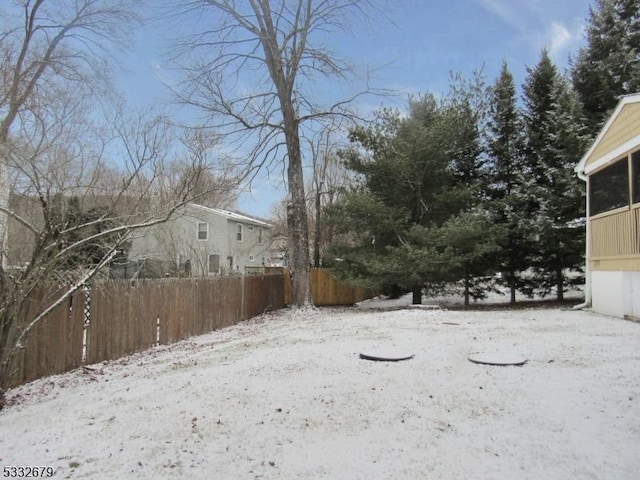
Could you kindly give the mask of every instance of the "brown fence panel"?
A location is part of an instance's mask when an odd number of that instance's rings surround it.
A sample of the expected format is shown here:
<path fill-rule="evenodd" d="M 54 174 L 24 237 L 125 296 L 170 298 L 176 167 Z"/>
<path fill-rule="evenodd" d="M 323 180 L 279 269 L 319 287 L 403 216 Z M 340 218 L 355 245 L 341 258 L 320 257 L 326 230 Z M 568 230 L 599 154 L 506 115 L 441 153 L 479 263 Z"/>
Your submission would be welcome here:
<path fill-rule="evenodd" d="M 213 331 L 216 323 L 216 303 L 217 297 L 216 293 L 217 282 L 199 280 L 192 283 L 193 298 L 195 314 L 193 335 L 199 335 Z"/>
<path fill-rule="evenodd" d="M 114 359 L 149 348 L 157 343 L 169 344 L 191 336 L 230 326 L 265 311 L 283 308 L 285 299 L 286 279 L 281 273 L 256 276 L 235 276 L 193 279 L 148 280 L 131 283 L 127 281 L 101 282 L 92 286 L 90 301 L 90 323 L 88 327 L 85 363 L 89 364 Z M 67 371 L 82 365 L 83 347 L 82 343 L 85 304 L 86 300 L 83 292 L 79 291 L 53 311 L 48 317 L 34 327 L 19 355 L 13 384 L 18 385 L 46 375 Z M 54 290 L 42 291 L 34 295 L 29 303 L 25 318 L 32 318 L 62 293 Z"/>
<path fill-rule="evenodd" d="M 160 309 L 161 299 L 164 293 L 157 282 L 149 281 L 140 282 L 134 289 L 135 296 L 131 295 L 130 300 L 130 310 L 131 308 L 130 320 L 134 327 L 133 333 L 135 340 L 135 347 L 137 351 L 148 349 L 158 343 L 157 332 L 158 334 L 158 322 L 162 313 Z"/>
<path fill-rule="evenodd" d="M 363 288 L 347 286 L 331 275 L 331 271 L 327 269 L 311 269 L 311 286 L 313 303 L 317 306 L 342 305 L 352 305 L 373 296 L 371 292 Z"/>
<path fill-rule="evenodd" d="M 267 311 L 283 308 L 284 304 L 284 275 L 263 275 L 261 276 L 244 277 L 244 294 L 245 304 L 244 306 L 245 318 L 251 318 Z"/>
<path fill-rule="evenodd" d="M 317 269 L 315 268 L 310 270 L 311 295 L 313 304 L 317 306 L 328 306 L 351 305 L 366 299 L 371 298 L 375 295 L 371 291 L 361 287 L 352 287 L 344 284 L 336 278 L 332 276 L 330 269 Z M 291 277 L 288 269 L 283 269 L 284 277 L 284 286 L 283 301 L 285 305 L 291 304 Z"/>
<path fill-rule="evenodd" d="M 149 348 L 155 344 L 156 336 L 157 310 L 153 308 L 159 296 L 155 291 L 155 285 L 145 282 L 139 282 L 134 286 L 126 281 L 99 283 L 92 288 L 91 295 L 91 308 L 90 323 L 87 333 L 87 342 L 86 363 L 97 363 L 102 361 L 115 359 L 139 351 Z"/>
<path fill-rule="evenodd" d="M 236 324 L 243 319 L 243 290 L 242 292 L 244 278 L 240 276 L 230 276 L 226 277 L 220 277 L 216 279 L 216 303 L 219 314 L 216 324 L 216 329 L 224 328 Z"/>
<path fill-rule="evenodd" d="M 10 383 L 15 386 L 46 376 L 65 372 L 81 365 L 82 361 L 82 344 L 84 297 L 83 292 L 76 292 L 34 326 L 23 343 L 24 348 L 19 351 L 16 363 L 16 370 Z M 39 314 L 46 307 L 57 300 L 66 290 L 62 290 L 52 287 L 38 289 L 27 303 L 23 321 L 25 324 Z"/>
<path fill-rule="evenodd" d="M 159 301 L 163 306 L 160 318 L 160 343 L 165 344 L 171 344 L 189 336 L 189 326 L 193 313 L 192 306 L 191 289 L 189 288 L 190 280 L 187 278 L 185 282 L 176 281 L 167 281 L 161 283 L 162 297 Z"/>
<path fill-rule="evenodd" d="M 123 327 L 127 322 L 129 314 L 128 310 L 130 299 L 129 288 L 122 283 L 105 283 L 91 289 L 90 300 L 91 311 L 90 322 L 87 332 L 87 341 L 86 362 L 90 364 L 117 358 L 126 351 L 121 345 L 121 338 L 124 334 Z"/>

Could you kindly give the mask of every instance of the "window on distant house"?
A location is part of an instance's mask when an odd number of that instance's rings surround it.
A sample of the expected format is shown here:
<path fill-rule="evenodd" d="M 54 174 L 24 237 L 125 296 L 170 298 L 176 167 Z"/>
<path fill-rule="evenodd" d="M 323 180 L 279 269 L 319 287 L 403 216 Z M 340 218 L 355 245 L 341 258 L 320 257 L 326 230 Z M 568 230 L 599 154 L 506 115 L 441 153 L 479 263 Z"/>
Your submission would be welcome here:
<path fill-rule="evenodd" d="M 632 165 L 632 203 L 640 203 L 640 150 L 633 153 L 631 157 Z"/>
<path fill-rule="evenodd" d="M 627 157 L 589 176 L 590 198 L 590 216 L 609 211 L 629 205 L 629 179 L 628 162 Z"/>
<path fill-rule="evenodd" d="M 208 238 L 208 224 L 203 222 L 199 222 L 201 223 L 198 223 L 198 229 L 197 236 L 198 240 L 207 240 Z"/>
<path fill-rule="evenodd" d="M 208 258 L 208 270 L 209 274 L 218 274 L 220 271 L 220 255 L 218 254 L 210 254 Z"/>
<path fill-rule="evenodd" d="M 263 243 L 263 230 L 264 229 L 260 228 L 258 230 L 258 243 L 261 244 Z"/>
<path fill-rule="evenodd" d="M 237 224 L 237 231 L 236 238 L 237 236 L 237 241 L 241 242 L 243 240 L 242 235 L 243 237 L 243 228 L 242 224 Z"/>

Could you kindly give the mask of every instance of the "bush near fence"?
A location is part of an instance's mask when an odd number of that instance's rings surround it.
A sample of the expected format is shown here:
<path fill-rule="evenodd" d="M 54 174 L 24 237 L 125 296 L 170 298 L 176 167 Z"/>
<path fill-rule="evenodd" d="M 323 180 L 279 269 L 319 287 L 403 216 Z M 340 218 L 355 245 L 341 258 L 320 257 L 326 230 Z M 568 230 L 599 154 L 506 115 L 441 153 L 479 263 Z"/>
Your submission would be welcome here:
<path fill-rule="evenodd" d="M 116 280 L 94 283 L 90 290 L 76 292 L 33 328 L 21 351 L 11 385 L 16 386 L 46 376 L 65 372 L 81 366 L 115 359 L 162 344 L 170 344 L 186 338 L 230 326 L 268 311 L 282 308 L 290 302 L 290 280 L 288 272 L 274 274 L 238 276 L 179 278 L 127 281 Z M 312 268 L 311 277 L 314 305 L 351 305 L 372 296 L 368 291 L 343 285 L 326 270 Z M 65 290 L 50 286 L 36 293 L 29 302 L 25 318 L 32 318 L 62 294 Z"/>

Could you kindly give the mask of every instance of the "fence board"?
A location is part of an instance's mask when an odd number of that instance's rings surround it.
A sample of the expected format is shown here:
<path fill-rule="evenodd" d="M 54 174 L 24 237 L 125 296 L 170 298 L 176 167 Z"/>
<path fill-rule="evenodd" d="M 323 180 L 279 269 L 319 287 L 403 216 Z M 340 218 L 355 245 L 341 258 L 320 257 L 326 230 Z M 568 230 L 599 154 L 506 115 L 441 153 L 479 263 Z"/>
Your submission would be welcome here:
<path fill-rule="evenodd" d="M 34 380 L 43 376 L 61 373 L 79 367 L 82 361 L 82 344 L 84 296 L 82 292 L 77 292 L 37 324 L 33 328 L 23 344 L 24 347 L 18 353 L 15 366 L 15 372 L 10 382 L 11 387 Z M 38 290 L 26 304 L 23 323 L 33 318 L 63 294 L 64 290 L 49 287 Z"/>
<path fill-rule="evenodd" d="M 114 359 L 149 348 L 158 343 L 169 344 L 191 336 L 230 326 L 264 312 L 281 308 L 290 300 L 290 280 L 288 275 L 281 274 L 173 279 L 130 281 L 114 281 L 99 283 L 93 286 L 89 303 L 90 323 L 87 329 L 86 363 L 91 364 Z M 82 344 L 84 313 L 86 299 L 83 292 L 79 291 L 57 308 L 44 320 L 34 327 L 17 359 L 17 369 L 11 383 L 15 386 L 48 375 L 70 370 L 82 364 Z M 326 271 L 314 269 L 312 273 L 312 295 L 316 305 L 352 304 L 369 297 L 365 290 L 342 285 Z M 57 298 L 62 293 L 50 288 L 36 293 L 28 303 L 24 319 L 31 318 Z"/>
<path fill-rule="evenodd" d="M 311 269 L 311 292 L 314 305 L 319 306 L 351 305 L 371 297 L 371 293 L 364 288 L 347 286 L 331 275 L 331 271 L 326 269 Z"/>
<path fill-rule="evenodd" d="M 246 318 L 251 318 L 261 314 L 268 310 L 274 310 L 283 308 L 284 304 L 284 277 L 281 275 L 259 275 L 247 277 L 245 281 L 245 290 L 244 294 L 245 302 L 244 309 Z"/>

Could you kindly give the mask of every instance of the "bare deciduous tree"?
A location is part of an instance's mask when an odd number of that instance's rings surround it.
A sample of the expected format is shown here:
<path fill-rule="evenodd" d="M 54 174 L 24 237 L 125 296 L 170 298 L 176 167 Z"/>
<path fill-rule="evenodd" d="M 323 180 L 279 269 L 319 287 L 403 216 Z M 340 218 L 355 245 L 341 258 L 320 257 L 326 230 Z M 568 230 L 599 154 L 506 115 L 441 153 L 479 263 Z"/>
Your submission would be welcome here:
<path fill-rule="evenodd" d="M 311 302 L 309 286 L 309 244 L 301 140 L 301 130 L 311 131 L 325 120 L 338 114 L 348 114 L 346 107 L 354 98 L 322 108 L 313 93 L 328 76 L 344 78 L 349 69 L 321 45 L 326 36 L 339 29 L 348 29 L 349 20 L 353 21 L 353 14 L 362 15 L 362 7 L 368 2 L 353 0 L 252 0 L 245 2 L 229 0 L 194 0 L 180 10 L 186 14 L 198 14 L 193 21 L 207 23 L 198 32 L 184 41 L 180 52 L 183 59 L 188 53 L 193 62 L 182 66 L 187 75 L 186 82 L 175 91 L 181 101 L 209 113 L 213 124 L 220 130 L 239 138 L 246 152 L 248 143 L 253 145 L 246 154 L 246 169 L 250 172 L 262 167 L 272 168 L 275 162 L 285 162 L 289 198 L 288 229 L 293 279 L 292 304 L 303 307 Z"/>
<path fill-rule="evenodd" d="M 17 199 L 11 207 L 0 207 L 0 211 L 9 216 L 15 227 L 21 227 L 31 247 L 28 260 L 18 268 L 3 272 L 3 287 L 0 291 L 0 390 L 8 386 L 15 371 L 17 355 L 27 340 L 32 329 L 55 308 L 66 300 L 118 256 L 126 256 L 127 246 L 133 231 L 166 221 L 180 207 L 193 198 L 192 189 L 199 174 L 197 162 L 189 168 L 191 177 L 163 192 L 159 192 L 173 146 L 169 140 L 173 134 L 162 118 L 154 117 L 149 119 L 120 117 L 115 127 L 115 136 L 109 135 L 111 148 L 98 151 L 89 148 L 97 143 L 89 137 L 87 148 L 68 148 L 69 135 L 48 137 L 49 130 L 13 143 L 7 161 Z M 54 300 L 45 298 L 43 309 L 34 315 L 26 315 L 33 293 L 51 281 L 55 282 Z M 106 177 L 104 163 L 113 162 L 116 153 L 119 159 Z M 154 201 L 161 193 L 163 202 Z"/>
<path fill-rule="evenodd" d="M 193 184 L 191 190 L 198 204 L 216 208 L 233 209 L 236 204 L 241 176 L 237 172 L 232 163 L 225 158 L 218 149 L 220 139 L 202 129 L 188 129 L 180 140 L 186 151 L 184 157 L 176 160 L 173 165 L 173 172 L 179 180 L 179 185 L 192 178 Z M 194 176 L 194 169 L 199 175 Z"/>
<path fill-rule="evenodd" d="M 105 49 L 123 39 L 135 18 L 131 8 L 131 3 L 123 0 L 23 0 L 15 6 L 5 6 L 1 11 L 3 18 L 0 34 L 0 136 L 0 206 L 7 208 L 9 192 L 8 184 L 9 178 L 6 162 L 13 127 L 18 123 L 25 125 L 31 124 L 37 127 L 42 123 L 41 108 L 44 104 L 38 100 L 63 83 L 73 83 L 81 90 L 92 89 L 99 90 L 105 75 Z M 6 267 L 6 215 L 0 212 L 0 268 Z"/>
<path fill-rule="evenodd" d="M 337 154 L 341 143 L 339 139 L 341 133 L 346 134 L 339 121 L 316 133 L 313 138 L 309 139 L 309 148 L 311 155 L 313 168 L 309 192 L 313 206 L 311 210 L 314 221 L 313 236 L 313 265 L 318 269 L 321 265 L 321 255 L 323 247 L 332 241 L 331 227 L 323 229 L 322 220 L 322 207 L 333 204 L 337 199 L 341 191 L 341 187 L 345 187 L 349 181 L 349 174 L 347 170 L 342 164 Z"/>
<path fill-rule="evenodd" d="M 113 99 L 108 82 L 108 60 L 113 44 L 123 39 L 134 18 L 131 0 L 21 0 L 14 9 L 3 5 L 0 38 L 0 258 L 0 408 L 3 402 L 3 389 L 9 385 L 16 370 L 16 359 L 35 326 L 126 249 L 132 230 L 166 221 L 175 210 L 193 198 L 193 189 L 205 168 L 204 161 L 184 153 L 182 158 L 193 158 L 177 182 L 173 182 L 170 172 L 178 136 L 165 118 L 116 114 L 111 122 L 102 122 L 99 115 Z M 20 251 L 10 273 L 6 268 L 8 219 L 13 227 L 12 234 L 28 247 Z M 34 314 L 29 314 L 32 294 L 51 281 L 56 285 L 54 296 L 43 300 L 43 307 Z"/>

